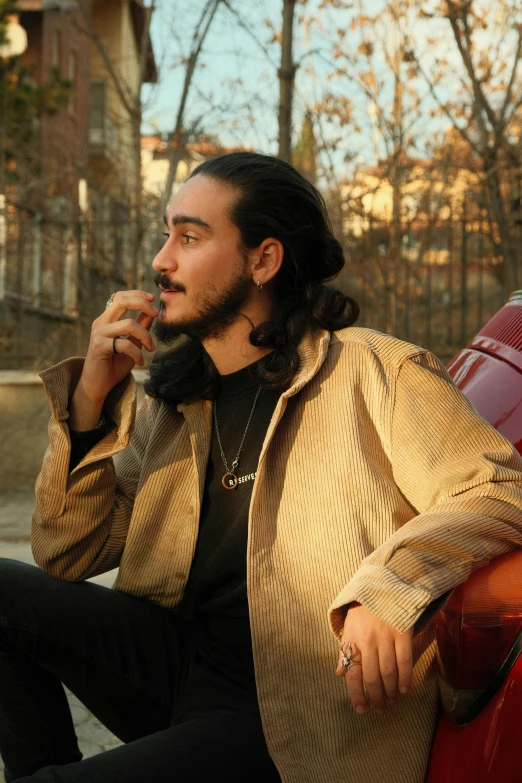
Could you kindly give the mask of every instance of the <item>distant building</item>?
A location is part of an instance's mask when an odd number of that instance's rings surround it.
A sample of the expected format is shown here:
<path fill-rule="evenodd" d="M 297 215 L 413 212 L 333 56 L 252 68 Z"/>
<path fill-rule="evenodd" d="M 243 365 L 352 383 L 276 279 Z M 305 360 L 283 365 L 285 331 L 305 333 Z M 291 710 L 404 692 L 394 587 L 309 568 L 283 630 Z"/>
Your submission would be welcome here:
<path fill-rule="evenodd" d="M 92 41 L 90 56 L 90 117 L 89 134 L 91 165 L 91 183 L 110 195 L 112 199 L 121 204 L 128 203 L 138 184 L 139 174 L 139 160 L 140 128 L 136 126 L 136 117 L 130 117 L 98 46 Z M 136 0 L 95 0 L 92 4 L 92 19 L 94 31 L 111 55 L 111 62 L 132 101 L 136 101 L 139 82 L 140 51 L 145 19 L 143 2 Z M 154 82 L 158 79 L 150 41 L 143 82 Z M 137 165 L 132 165 L 133 158 Z"/>
<path fill-rule="evenodd" d="M 127 287 L 138 260 L 133 254 L 136 243 L 136 199 L 141 198 L 139 113 L 128 113 L 114 79 L 133 103 L 138 101 L 140 58 L 146 15 L 143 0 L 18 0 L 19 19 L 28 36 L 28 46 L 20 62 L 29 69 L 36 85 L 47 85 L 56 75 L 69 81 L 66 104 L 53 113 L 41 114 L 31 152 L 38 165 L 29 187 L 10 188 L 0 233 L 0 344 L 3 348 L 0 368 L 44 366 L 84 350 L 91 323 L 112 291 Z M 157 73 L 150 38 L 147 42 L 144 81 L 156 81 Z"/>
<path fill-rule="evenodd" d="M 400 202 L 400 232 L 402 236 L 402 254 L 415 260 L 417 254 L 416 250 L 424 231 L 445 227 L 430 251 L 423 256 L 426 261 L 429 255 L 433 263 L 446 263 L 449 255 L 448 232 L 452 220 L 460 219 L 464 201 L 481 193 L 482 183 L 480 173 L 464 166 L 453 167 L 450 172 L 439 158 L 417 159 L 406 157 L 401 161 L 399 186 L 395 188 L 391 176 L 392 169 L 389 161 L 382 161 L 376 166 L 367 166 L 358 170 L 350 181 L 345 183 L 341 189 L 343 212 L 343 232 L 346 237 L 357 240 L 369 232 L 379 233 L 384 241 L 391 232 L 394 210 L 394 200 L 398 190 Z M 380 247 L 383 255 L 387 253 L 388 247 L 386 243 Z"/>
<path fill-rule="evenodd" d="M 39 136 L 35 142 L 39 147 L 40 173 L 37 181 L 32 189 L 28 206 L 32 206 L 47 217 L 73 217 L 77 209 L 80 180 L 87 178 L 89 165 L 88 127 L 89 119 L 89 76 L 90 41 L 80 30 L 81 19 L 72 2 L 51 2 L 47 0 L 18 0 L 17 5 L 20 11 L 20 24 L 26 29 L 28 37 L 28 47 L 22 58 L 22 63 L 34 71 L 34 79 L 40 85 L 52 82 L 53 72 L 72 83 L 68 105 L 54 114 L 42 114 L 39 124 Z"/>
<path fill-rule="evenodd" d="M 169 166 L 169 157 L 172 149 L 171 142 L 160 135 L 143 135 L 141 139 L 141 153 L 143 184 L 144 193 L 159 199 L 162 197 L 167 179 Z M 224 147 L 216 140 L 202 135 L 195 141 L 187 144 L 177 169 L 177 173 L 173 188 L 174 193 L 179 189 L 198 165 L 206 160 L 231 152 L 244 151 L 245 147 Z"/>
<path fill-rule="evenodd" d="M 121 207 L 128 209 L 137 185 L 137 166 L 129 165 L 132 155 L 134 118 L 130 118 L 123 104 L 108 67 L 92 34 L 97 37 L 109 55 L 111 66 L 132 101 L 137 99 L 139 62 L 145 10 L 142 0 L 18 0 L 21 24 L 28 32 L 28 47 L 23 57 L 24 64 L 35 67 L 35 79 L 42 85 L 50 80 L 54 70 L 73 84 L 66 107 L 51 115 L 43 114 L 40 123 L 41 189 L 42 203 L 37 206 L 50 215 L 73 216 L 88 209 L 90 200 L 80 196 L 80 181 L 85 179 L 95 200 L 102 193 Z M 156 81 L 157 76 L 153 53 L 149 40 L 144 82 Z"/>

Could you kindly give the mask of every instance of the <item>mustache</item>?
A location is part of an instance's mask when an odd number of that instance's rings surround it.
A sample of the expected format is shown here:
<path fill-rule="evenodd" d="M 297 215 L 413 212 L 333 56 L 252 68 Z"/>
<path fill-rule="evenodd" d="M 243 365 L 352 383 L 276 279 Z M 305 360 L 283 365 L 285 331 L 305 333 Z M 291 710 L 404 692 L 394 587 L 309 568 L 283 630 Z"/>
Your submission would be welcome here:
<path fill-rule="evenodd" d="M 154 282 L 157 287 L 165 290 L 166 291 L 174 291 L 185 292 L 185 289 L 183 285 L 179 283 L 175 283 L 171 282 L 169 278 L 165 275 L 158 273 L 154 278 Z"/>

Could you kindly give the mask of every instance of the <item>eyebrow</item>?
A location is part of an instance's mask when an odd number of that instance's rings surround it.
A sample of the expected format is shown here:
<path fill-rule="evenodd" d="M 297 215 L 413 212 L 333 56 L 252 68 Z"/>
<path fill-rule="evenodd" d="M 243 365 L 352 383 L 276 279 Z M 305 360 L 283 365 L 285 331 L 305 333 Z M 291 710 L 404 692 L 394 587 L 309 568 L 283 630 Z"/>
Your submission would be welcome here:
<path fill-rule="evenodd" d="M 212 232 L 212 229 L 210 225 L 199 217 L 180 214 L 176 214 L 171 217 L 170 221 L 170 225 L 173 227 L 185 224 L 191 224 L 199 226 L 205 229 L 210 232 Z M 164 216 L 164 221 L 167 227 L 169 226 L 169 223 L 165 214 Z"/>

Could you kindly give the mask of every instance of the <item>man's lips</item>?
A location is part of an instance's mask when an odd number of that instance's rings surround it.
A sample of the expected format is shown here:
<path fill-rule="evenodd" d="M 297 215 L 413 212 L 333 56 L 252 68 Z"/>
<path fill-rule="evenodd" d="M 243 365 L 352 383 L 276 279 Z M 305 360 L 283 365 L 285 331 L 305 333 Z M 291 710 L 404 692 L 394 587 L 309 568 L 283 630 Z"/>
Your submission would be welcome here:
<path fill-rule="evenodd" d="M 165 299 L 174 294 L 178 294 L 182 292 L 179 291 L 167 290 L 163 290 L 160 296 L 160 299 Z"/>

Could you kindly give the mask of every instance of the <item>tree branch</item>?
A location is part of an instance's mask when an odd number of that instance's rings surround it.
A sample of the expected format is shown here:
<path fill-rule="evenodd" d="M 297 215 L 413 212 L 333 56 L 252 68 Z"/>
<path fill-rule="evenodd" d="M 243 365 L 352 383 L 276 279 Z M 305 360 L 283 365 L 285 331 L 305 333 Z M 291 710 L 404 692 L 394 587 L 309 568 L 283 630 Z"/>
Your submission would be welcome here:
<path fill-rule="evenodd" d="M 472 44 L 467 15 L 470 4 L 466 5 L 460 12 L 456 9 L 452 0 L 447 0 L 448 5 L 455 13 L 448 15 L 448 19 L 452 28 L 455 40 L 471 83 L 477 109 L 476 115 L 477 123 L 487 146 L 487 138 L 488 130 L 481 113 L 484 112 L 490 123 L 493 130 L 495 131 L 497 126 L 497 119 L 485 95 L 481 85 L 476 75 L 471 55 Z M 459 18 L 462 23 L 464 31 L 466 46 L 463 45 L 462 39 L 458 24 Z"/>
<path fill-rule="evenodd" d="M 188 58 L 181 98 L 178 108 L 175 126 L 171 138 L 171 151 L 167 179 L 161 203 L 161 212 L 165 212 L 175 180 L 178 166 L 183 154 L 184 146 L 186 142 L 186 135 L 183 131 L 184 116 L 188 97 L 197 62 L 206 38 L 218 9 L 225 0 L 208 0 L 204 7 L 193 33 L 190 54 Z"/>
<path fill-rule="evenodd" d="M 224 5 L 228 10 L 236 19 L 239 25 L 249 36 L 261 50 L 270 64 L 275 68 L 278 67 L 276 62 L 272 58 L 267 48 L 254 33 L 251 28 L 239 12 L 234 8 L 229 0 L 222 0 Z"/>
<path fill-rule="evenodd" d="M 415 61 L 419 72 L 425 81 L 431 96 L 450 121 L 452 125 L 466 143 L 478 154 L 480 154 L 480 150 L 467 131 L 459 125 L 447 107 L 445 103 L 442 102 L 438 95 L 432 82 L 426 73 L 417 57 L 414 56 Z"/>
<path fill-rule="evenodd" d="M 500 113 L 499 123 L 503 132 L 505 126 L 505 120 L 507 111 L 512 94 L 518 68 L 518 67 L 522 53 L 522 27 L 520 27 L 519 32 L 515 57 L 514 59 L 513 66 L 504 101 Z"/>

